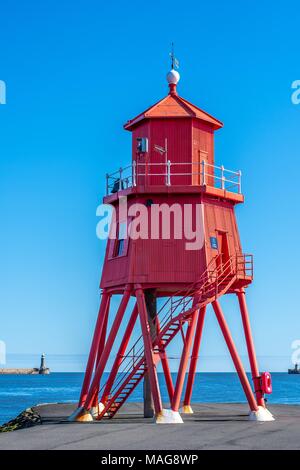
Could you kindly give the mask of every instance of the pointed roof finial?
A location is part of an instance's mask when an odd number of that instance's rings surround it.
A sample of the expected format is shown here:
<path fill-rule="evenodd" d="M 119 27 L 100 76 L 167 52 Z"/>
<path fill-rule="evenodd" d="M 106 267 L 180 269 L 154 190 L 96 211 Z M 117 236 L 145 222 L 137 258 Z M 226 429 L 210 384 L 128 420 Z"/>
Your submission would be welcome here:
<path fill-rule="evenodd" d="M 169 54 L 171 58 L 171 69 L 168 73 L 167 76 L 167 80 L 169 84 L 170 91 L 169 94 L 173 95 L 177 95 L 176 86 L 180 79 L 180 76 L 177 70 L 175 70 L 179 68 L 179 62 L 174 53 L 174 44 L 172 41 L 171 47 L 171 51 Z"/>

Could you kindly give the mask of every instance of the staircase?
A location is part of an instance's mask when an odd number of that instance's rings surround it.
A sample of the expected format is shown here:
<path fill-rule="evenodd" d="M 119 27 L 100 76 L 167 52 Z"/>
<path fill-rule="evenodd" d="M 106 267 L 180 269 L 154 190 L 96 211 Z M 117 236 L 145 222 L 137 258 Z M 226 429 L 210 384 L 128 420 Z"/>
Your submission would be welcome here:
<path fill-rule="evenodd" d="M 219 263 L 220 255 L 212 259 L 206 270 L 196 283 L 192 284 L 188 290 L 182 296 L 182 292 L 178 292 L 171 296 L 160 308 L 154 321 L 158 319 L 159 329 L 153 341 L 154 359 L 156 365 L 160 359 L 160 352 L 166 348 L 179 331 L 182 331 L 182 325 L 190 320 L 193 312 L 207 305 L 226 293 L 237 279 L 248 278 L 253 274 L 251 255 L 240 254 L 231 257 L 223 264 Z M 98 415 L 98 419 L 107 418 L 112 418 L 128 398 L 140 382 L 147 370 L 146 362 L 144 352 L 143 338 L 141 335 L 133 346 L 123 358 L 120 367 L 119 372 L 116 378 L 107 401 L 103 410 Z M 104 389 L 105 383 L 100 390 L 100 394 Z"/>

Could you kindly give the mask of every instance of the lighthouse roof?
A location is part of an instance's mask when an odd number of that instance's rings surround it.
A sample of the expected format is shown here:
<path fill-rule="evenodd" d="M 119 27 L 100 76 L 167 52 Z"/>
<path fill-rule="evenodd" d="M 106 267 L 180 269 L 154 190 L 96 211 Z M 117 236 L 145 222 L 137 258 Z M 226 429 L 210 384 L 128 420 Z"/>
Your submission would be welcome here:
<path fill-rule="evenodd" d="M 138 124 L 145 119 L 166 118 L 192 118 L 199 119 L 206 122 L 216 129 L 223 127 L 223 123 L 175 93 L 171 93 L 132 119 L 126 122 L 124 126 L 125 130 L 131 130 Z"/>

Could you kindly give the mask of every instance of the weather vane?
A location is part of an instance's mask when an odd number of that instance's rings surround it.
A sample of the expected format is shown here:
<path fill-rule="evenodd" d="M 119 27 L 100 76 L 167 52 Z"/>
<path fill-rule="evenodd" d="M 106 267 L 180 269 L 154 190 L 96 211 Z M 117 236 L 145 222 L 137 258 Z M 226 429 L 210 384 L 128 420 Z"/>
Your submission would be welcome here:
<path fill-rule="evenodd" d="M 178 69 L 179 67 L 179 62 L 177 58 L 175 57 L 174 50 L 174 44 L 172 41 L 171 46 L 171 52 L 169 54 L 171 58 L 171 63 L 172 69 Z"/>

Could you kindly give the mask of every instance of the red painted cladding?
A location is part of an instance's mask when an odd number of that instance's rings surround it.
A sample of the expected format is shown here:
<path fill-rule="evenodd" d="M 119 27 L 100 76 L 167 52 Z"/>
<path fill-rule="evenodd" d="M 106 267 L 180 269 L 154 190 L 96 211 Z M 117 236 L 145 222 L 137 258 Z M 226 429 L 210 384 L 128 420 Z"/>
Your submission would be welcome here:
<path fill-rule="evenodd" d="M 190 119 L 179 118 L 181 119 L 173 118 L 175 119 L 153 119 L 148 121 L 144 121 L 133 130 L 132 139 L 132 160 L 137 162 L 138 166 L 138 172 L 137 185 L 143 185 L 145 181 L 145 177 L 139 176 L 147 171 L 148 176 L 147 180 L 147 184 L 160 185 L 165 185 L 166 161 L 168 158 L 173 164 L 171 172 L 176 174 L 172 178 L 171 184 L 192 184 L 191 176 L 175 176 L 179 173 L 191 173 L 192 143 L 192 123 Z M 138 154 L 137 149 L 137 138 L 148 137 L 149 150 L 147 154 Z M 154 149 L 155 144 L 164 148 L 167 144 L 167 154 L 161 154 Z M 176 163 L 184 163 L 185 161 L 189 165 L 176 165 Z M 146 166 L 147 162 L 152 165 Z"/>
<path fill-rule="evenodd" d="M 162 239 L 162 226 L 160 226 L 159 239 L 140 239 L 135 240 L 129 239 L 128 255 L 109 259 L 109 253 L 112 251 L 110 247 L 117 242 L 113 240 L 109 241 L 104 266 L 101 283 L 101 287 L 111 287 L 128 283 L 139 283 L 153 287 L 157 287 L 159 291 L 178 289 L 182 285 L 189 284 L 195 281 L 202 273 L 205 268 L 205 249 L 187 250 L 185 244 L 191 240 L 174 238 L 174 218 L 171 214 L 171 226 L 169 239 Z M 151 195 L 151 198 L 154 203 L 159 205 L 167 202 L 170 207 L 174 204 L 176 204 L 183 208 L 183 204 L 193 204 L 192 215 L 193 215 L 192 228 L 196 228 L 196 211 L 198 211 L 198 219 L 201 223 L 201 232 L 204 233 L 202 218 L 200 212 L 202 208 L 195 205 L 201 203 L 199 195 L 194 196 L 193 200 L 187 195 L 176 194 L 168 197 L 157 195 Z M 133 203 L 137 203 L 145 204 L 148 195 L 144 197 L 133 198 L 129 206 Z M 149 237 L 151 237 L 151 210 L 148 206 L 148 217 Z"/>
<path fill-rule="evenodd" d="M 174 119 L 157 119 L 151 121 L 150 161 L 163 162 L 164 156 L 153 150 L 155 144 L 156 145 L 165 146 L 165 139 L 167 139 L 167 146 L 168 150 L 167 155 L 168 160 L 170 160 L 172 164 L 171 170 L 172 174 L 171 183 L 172 185 L 185 184 L 191 184 L 191 176 L 176 176 L 176 174 L 185 173 L 190 173 L 191 165 L 182 165 L 183 162 L 191 163 L 191 139 L 192 133 L 191 120 L 182 118 L 178 119 Z M 157 184 L 155 180 L 152 183 Z M 175 165 L 179 163 L 181 165 Z"/>
<path fill-rule="evenodd" d="M 169 96 L 164 99 L 133 120 L 131 124 L 126 124 L 125 128 L 132 131 L 132 160 L 138 164 L 137 175 L 137 184 L 142 186 L 146 183 L 152 185 L 162 185 L 166 183 L 166 165 L 168 159 L 171 163 L 171 185 L 200 185 L 201 162 L 206 161 L 210 166 L 214 164 L 213 134 L 215 129 L 221 127 L 221 123 L 190 103 L 178 96 Z M 137 138 L 148 138 L 149 149 L 147 153 L 137 153 Z M 154 149 L 155 144 L 165 149 L 167 146 L 167 154 L 161 154 Z M 213 183 L 213 178 L 208 178 L 208 183 Z"/>
<path fill-rule="evenodd" d="M 133 131 L 132 138 L 132 160 L 137 162 L 140 169 L 137 174 L 144 174 L 146 168 L 149 176 L 147 180 L 148 184 L 159 185 L 165 184 L 165 177 L 163 176 L 167 159 L 171 161 L 171 185 L 183 185 L 200 184 L 201 163 L 203 160 L 210 165 L 214 165 L 213 128 L 209 125 L 198 120 L 186 118 L 159 118 L 146 121 L 142 121 Z M 137 139 L 143 137 L 148 138 L 149 150 L 147 154 L 138 154 L 137 149 Z M 154 149 L 155 145 L 165 148 L 167 144 L 167 155 L 162 155 Z M 143 185 L 145 181 L 144 176 L 139 176 L 137 179 L 137 185 Z M 212 184 L 212 179 L 209 179 L 208 183 Z M 152 164 L 146 167 L 147 163 Z"/>
<path fill-rule="evenodd" d="M 214 165 L 214 133 L 213 128 L 205 123 L 198 120 L 194 119 L 192 125 L 192 150 L 193 172 L 193 184 L 197 185 L 201 184 L 200 176 L 201 175 L 197 174 L 201 168 L 202 161 L 210 165 Z M 213 187 L 213 178 L 209 178 L 206 183 Z"/>
<path fill-rule="evenodd" d="M 221 244 L 217 250 L 211 247 L 211 237 L 217 237 L 223 233 L 228 241 L 229 256 L 241 252 L 240 240 L 237 230 L 233 205 L 225 201 L 212 201 L 199 194 L 192 195 L 176 193 L 168 196 L 155 194 L 150 196 L 154 204 L 160 205 L 166 202 L 170 208 L 174 204 L 178 204 L 182 209 L 183 215 L 186 203 L 192 206 L 192 229 L 196 228 L 196 210 L 201 222 L 200 229 L 204 236 L 204 247 L 200 249 L 187 250 L 187 240 L 184 236 L 180 239 L 174 239 L 174 220 L 171 215 L 171 235 L 169 239 L 162 239 L 162 231 L 160 231 L 158 240 L 151 238 L 150 226 L 151 227 L 150 207 L 148 207 L 148 231 L 149 239 L 128 240 L 128 248 L 127 255 L 109 259 L 109 254 L 112 250 L 111 246 L 116 242 L 112 240 L 108 242 L 107 250 L 100 288 L 122 286 L 128 283 L 140 283 L 145 287 L 156 287 L 159 292 L 172 291 L 196 281 L 205 270 L 209 261 L 221 251 Z M 148 198 L 147 193 L 143 196 L 132 197 L 128 203 L 129 207 L 134 203 L 145 204 Z M 204 219 L 199 216 L 201 202 L 204 207 L 203 213 Z"/>
<path fill-rule="evenodd" d="M 228 243 L 229 256 L 237 253 L 241 253 L 241 246 L 236 223 L 234 210 L 232 205 L 225 202 L 214 202 L 207 200 L 204 205 L 205 209 L 204 211 L 205 217 L 205 228 L 206 232 L 205 236 L 206 244 L 207 264 L 218 254 L 221 254 L 222 247 L 219 242 L 217 250 L 211 247 L 211 238 L 214 237 L 218 239 L 221 233 L 225 235 Z"/>

